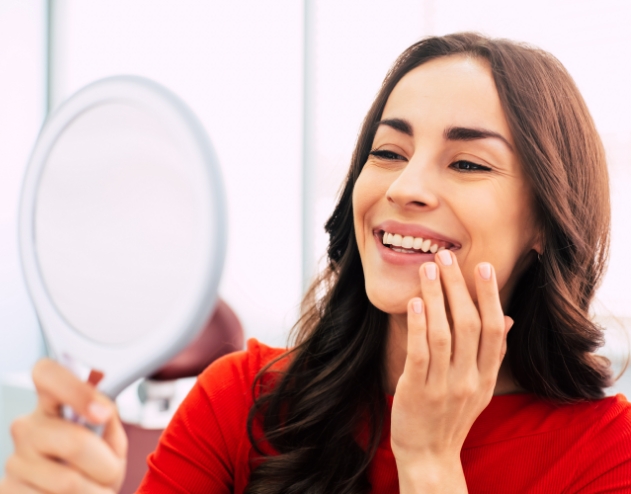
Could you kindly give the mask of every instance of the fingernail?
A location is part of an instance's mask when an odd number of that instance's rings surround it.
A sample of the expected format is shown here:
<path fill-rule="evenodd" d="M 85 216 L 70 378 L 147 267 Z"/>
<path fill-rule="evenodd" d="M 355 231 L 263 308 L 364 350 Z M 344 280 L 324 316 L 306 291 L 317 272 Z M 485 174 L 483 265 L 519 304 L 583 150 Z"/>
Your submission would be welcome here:
<path fill-rule="evenodd" d="M 421 314 L 422 312 L 422 304 L 421 300 L 417 298 L 418 299 L 414 299 L 412 304 L 413 310 L 416 314 Z"/>
<path fill-rule="evenodd" d="M 93 419 L 95 419 L 99 422 L 103 422 L 107 420 L 110 416 L 111 412 L 110 408 L 98 402 L 94 401 L 88 405 L 88 411 Z"/>
<path fill-rule="evenodd" d="M 451 266 L 453 261 L 449 250 L 442 250 L 436 254 L 439 258 L 442 264 L 446 266 Z"/>
<path fill-rule="evenodd" d="M 435 280 L 437 276 L 437 268 L 435 264 L 433 263 L 426 263 L 424 267 L 427 278 L 431 280 Z"/>
<path fill-rule="evenodd" d="M 491 278 L 491 265 L 488 263 L 481 263 L 479 266 L 479 270 L 480 274 L 483 279 L 488 280 Z"/>

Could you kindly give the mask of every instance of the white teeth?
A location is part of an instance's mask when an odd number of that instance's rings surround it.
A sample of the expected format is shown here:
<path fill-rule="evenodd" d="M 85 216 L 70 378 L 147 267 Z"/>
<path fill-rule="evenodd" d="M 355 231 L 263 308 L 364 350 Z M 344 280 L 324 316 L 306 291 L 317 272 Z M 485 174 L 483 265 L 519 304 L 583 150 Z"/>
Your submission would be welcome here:
<path fill-rule="evenodd" d="M 419 251 L 435 253 L 447 249 L 443 246 L 439 247 L 437 243 L 432 243 L 431 239 L 424 239 L 419 237 L 407 236 L 403 236 L 400 234 L 395 234 L 384 232 L 383 234 L 382 241 L 384 245 L 390 245 L 392 249 L 397 252 L 412 253 Z"/>

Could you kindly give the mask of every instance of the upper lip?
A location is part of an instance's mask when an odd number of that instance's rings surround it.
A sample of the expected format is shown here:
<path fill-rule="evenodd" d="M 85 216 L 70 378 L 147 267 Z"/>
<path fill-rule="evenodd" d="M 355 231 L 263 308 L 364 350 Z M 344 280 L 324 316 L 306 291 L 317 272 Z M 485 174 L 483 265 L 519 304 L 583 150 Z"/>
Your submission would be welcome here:
<path fill-rule="evenodd" d="M 373 230 L 375 232 L 386 231 L 384 232 L 399 234 L 403 236 L 407 236 L 420 237 L 426 239 L 428 238 L 436 240 L 441 240 L 452 244 L 454 249 L 458 249 L 462 246 L 458 241 L 425 227 L 419 225 L 413 224 L 400 223 L 392 220 L 388 220 L 376 226 Z"/>

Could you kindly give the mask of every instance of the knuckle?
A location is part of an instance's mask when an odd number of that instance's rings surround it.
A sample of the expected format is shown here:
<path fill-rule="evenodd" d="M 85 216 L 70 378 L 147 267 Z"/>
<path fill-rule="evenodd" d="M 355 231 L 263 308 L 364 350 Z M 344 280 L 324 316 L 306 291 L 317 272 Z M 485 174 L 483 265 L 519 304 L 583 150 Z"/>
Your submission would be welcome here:
<path fill-rule="evenodd" d="M 472 316 L 468 316 L 458 323 L 459 329 L 467 333 L 476 333 L 480 331 L 481 327 L 479 320 Z"/>
<path fill-rule="evenodd" d="M 481 386 L 485 389 L 493 389 L 495 386 L 496 382 L 496 378 L 492 375 L 488 375 L 481 378 Z"/>
<path fill-rule="evenodd" d="M 486 330 L 487 333 L 495 338 L 496 338 L 502 339 L 505 333 L 503 324 L 496 324 L 498 323 L 490 325 L 489 326 Z"/>
<path fill-rule="evenodd" d="M 114 485 L 118 483 L 124 476 L 126 469 L 126 461 L 118 461 L 115 468 L 110 469 L 105 475 L 105 484 L 110 485 Z"/>
<path fill-rule="evenodd" d="M 428 356 L 425 352 L 419 351 L 411 351 L 407 353 L 410 360 L 412 364 L 418 365 L 422 365 L 428 362 Z"/>
<path fill-rule="evenodd" d="M 19 471 L 19 467 L 20 461 L 14 453 L 7 460 L 5 464 L 5 473 L 15 478 L 20 478 Z"/>
<path fill-rule="evenodd" d="M 10 432 L 11 436 L 15 442 L 23 442 L 28 435 L 31 427 L 30 424 L 29 416 L 22 416 L 17 418 L 11 423 L 10 428 Z"/>
<path fill-rule="evenodd" d="M 438 404 L 442 404 L 447 398 L 447 391 L 442 388 L 437 389 L 432 389 L 427 392 L 427 398 L 429 403 Z"/>
<path fill-rule="evenodd" d="M 44 358 L 37 361 L 34 366 L 32 370 L 32 377 L 35 384 L 41 383 L 49 374 L 52 368 L 55 364 L 50 358 Z"/>
<path fill-rule="evenodd" d="M 463 380 L 457 384 L 454 388 L 454 395 L 458 398 L 467 398 L 475 394 L 477 390 L 477 383 L 472 380 L 468 379 L 467 380 Z"/>
<path fill-rule="evenodd" d="M 451 347 L 451 339 L 449 335 L 442 333 L 435 334 L 432 339 L 432 344 L 433 342 L 434 347 L 440 350 L 444 350 Z"/>
<path fill-rule="evenodd" d="M 69 469 L 65 469 L 58 477 L 56 483 L 56 494 L 79 494 L 85 490 L 83 484 L 82 480 L 77 472 L 75 472 Z"/>
<path fill-rule="evenodd" d="M 73 463 L 80 459 L 85 453 L 88 449 L 87 442 L 86 438 L 82 434 L 70 441 L 65 441 L 63 445 L 63 451 L 62 453 L 65 458 L 66 459 Z"/>

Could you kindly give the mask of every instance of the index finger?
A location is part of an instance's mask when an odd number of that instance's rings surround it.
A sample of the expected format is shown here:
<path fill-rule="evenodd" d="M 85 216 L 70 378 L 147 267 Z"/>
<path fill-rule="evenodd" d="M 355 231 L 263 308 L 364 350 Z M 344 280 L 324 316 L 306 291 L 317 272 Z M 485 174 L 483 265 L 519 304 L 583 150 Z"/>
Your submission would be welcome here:
<path fill-rule="evenodd" d="M 94 424 L 102 424 L 113 415 L 113 404 L 105 397 L 99 394 L 91 384 L 82 381 L 69 370 L 53 360 L 44 358 L 36 363 L 32 373 L 33 381 L 37 390 L 39 399 L 39 408 L 48 416 L 60 416 L 61 405 L 68 405 L 77 413 L 87 419 Z"/>

